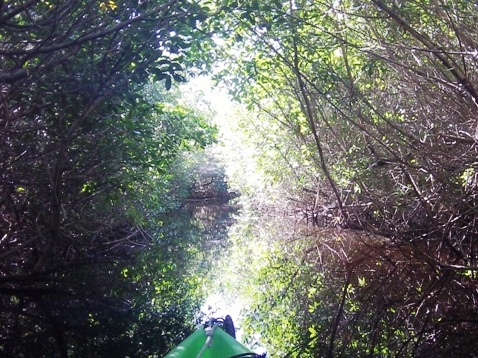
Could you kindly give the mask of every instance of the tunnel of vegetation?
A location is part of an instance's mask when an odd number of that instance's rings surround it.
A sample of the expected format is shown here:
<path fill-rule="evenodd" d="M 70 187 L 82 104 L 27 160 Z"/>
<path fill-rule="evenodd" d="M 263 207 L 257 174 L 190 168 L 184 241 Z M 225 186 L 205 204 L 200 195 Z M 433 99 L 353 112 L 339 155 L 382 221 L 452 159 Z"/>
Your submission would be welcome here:
<path fill-rule="evenodd" d="M 478 10 L 473 1 L 409 0 L 234 1 L 36 1 L 0 1 L 0 356 L 11 357 L 160 357 L 189 333 L 204 296 L 205 281 L 214 250 L 227 249 L 233 259 L 227 261 L 228 269 L 242 276 L 233 286 L 249 299 L 242 328 L 250 345 L 264 344 L 273 357 L 347 357 L 351 356 L 460 357 L 476 355 L 478 330 L 476 245 L 478 106 L 477 32 Z M 242 107 L 227 120 L 238 122 L 236 134 L 223 148 L 236 147 L 224 156 L 235 166 L 229 174 L 230 183 L 241 196 L 241 212 L 230 235 L 233 247 L 225 240 L 235 207 L 226 203 L 232 197 L 223 170 L 203 150 L 217 139 L 217 128 L 210 122 L 213 115 L 199 106 L 185 103 L 174 85 L 194 73 L 206 73 L 225 85 Z"/>

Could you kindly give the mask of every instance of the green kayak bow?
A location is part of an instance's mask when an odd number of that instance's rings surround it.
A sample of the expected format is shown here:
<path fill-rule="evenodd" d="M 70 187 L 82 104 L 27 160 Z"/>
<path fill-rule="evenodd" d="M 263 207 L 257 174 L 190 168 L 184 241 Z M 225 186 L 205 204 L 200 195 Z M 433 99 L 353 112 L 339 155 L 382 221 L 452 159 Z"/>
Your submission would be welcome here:
<path fill-rule="evenodd" d="M 217 324 L 211 324 L 204 328 L 200 328 L 189 336 L 163 358 L 232 358 L 261 357 L 242 345 L 233 337 L 234 331 L 230 332 L 229 327 L 222 325 L 229 332 L 227 333 Z M 225 321 L 231 318 L 228 316 Z"/>

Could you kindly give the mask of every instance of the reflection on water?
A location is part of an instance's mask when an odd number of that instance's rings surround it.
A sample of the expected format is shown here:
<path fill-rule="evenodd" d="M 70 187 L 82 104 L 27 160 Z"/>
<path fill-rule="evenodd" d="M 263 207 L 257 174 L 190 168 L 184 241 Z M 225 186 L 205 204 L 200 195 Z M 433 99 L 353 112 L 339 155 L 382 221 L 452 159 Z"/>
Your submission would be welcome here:
<path fill-rule="evenodd" d="M 443 263 L 452 260 L 451 250 L 440 242 L 432 243 L 408 242 L 369 235 L 357 231 L 321 228 L 304 225 L 287 216 L 275 217 L 269 215 L 249 216 L 242 214 L 232 229 L 233 254 L 229 257 L 241 279 L 233 286 L 250 300 L 244 315 L 243 331 L 250 345 L 264 344 L 273 356 L 305 357 L 394 356 L 474 356 L 478 344 L 474 338 L 478 333 L 478 288 L 476 272 L 457 269 Z M 244 266 L 238 256 L 248 256 L 248 266 Z"/>
<path fill-rule="evenodd" d="M 473 357 L 478 348 L 475 337 L 478 333 L 478 286 L 476 272 L 462 269 L 459 262 L 453 263 L 453 250 L 441 241 L 413 242 L 370 235 L 360 231 L 312 226 L 298 220 L 293 216 L 265 210 L 260 212 L 230 203 L 223 198 L 206 199 L 195 198 L 187 202 L 183 208 L 201 238 L 204 267 L 209 277 L 208 291 L 216 307 L 202 307 L 205 312 L 218 315 L 233 314 L 238 328 L 250 348 L 266 347 L 271 357 L 348 357 L 355 356 L 386 357 L 390 356 L 411 357 L 447 356 L 452 357 Z"/>
<path fill-rule="evenodd" d="M 228 227 L 234 222 L 233 215 L 237 212 L 238 208 L 237 206 L 230 204 L 224 200 L 188 200 L 183 209 L 191 214 L 191 219 L 194 225 L 201 229 L 203 237 L 203 241 L 210 246 L 218 245 L 224 248 L 227 244 Z"/>
<path fill-rule="evenodd" d="M 204 280 L 206 287 L 206 299 L 201 311 L 200 315 L 206 318 L 211 316 L 218 317 L 224 317 L 228 314 L 236 317 L 239 313 L 230 303 L 226 303 L 222 294 L 224 290 L 222 286 L 222 277 L 223 272 L 220 267 L 228 250 L 230 247 L 229 232 L 230 227 L 235 223 L 235 218 L 239 209 L 237 205 L 230 203 L 230 196 L 223 196 L 223 197 L 211 199 L 191 199 L 186 202 L 182 210 L 187 213 L 190 219 L 190 224 L 194 226 L 201 237 L 202 259 L 200 266 L 204 273 L 208 277 Z"/>

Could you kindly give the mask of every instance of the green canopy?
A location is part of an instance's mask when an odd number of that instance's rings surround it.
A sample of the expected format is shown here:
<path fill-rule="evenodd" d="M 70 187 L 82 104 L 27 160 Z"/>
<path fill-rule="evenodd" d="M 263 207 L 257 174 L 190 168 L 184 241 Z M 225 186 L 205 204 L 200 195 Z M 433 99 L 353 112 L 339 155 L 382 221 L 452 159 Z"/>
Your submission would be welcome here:
<path fill-rule="evenodd" d="M 251 354 L 250 357 L 253 357 L 253 352 L 245 347 L 237 341 L 230 335 L 218 327 L 215 327 L 210 346 L 205 347 L 207 336 L 205 330 L 201 328 L 197 330 L 188 337 L 163 358 L 196 358 L 204 347 L 201 358 L 231 358 L 237 356 L 249 356 L 247 353 Z"/>

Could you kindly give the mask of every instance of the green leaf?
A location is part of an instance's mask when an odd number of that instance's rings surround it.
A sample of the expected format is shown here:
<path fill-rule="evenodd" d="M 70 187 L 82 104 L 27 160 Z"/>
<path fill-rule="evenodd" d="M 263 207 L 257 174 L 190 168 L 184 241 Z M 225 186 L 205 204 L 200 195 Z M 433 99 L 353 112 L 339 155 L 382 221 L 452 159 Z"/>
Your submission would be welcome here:
<path fill-rule="evenodd" d="M 172 82 L 171 77 L 168 76 L 165 81 L 165 86 L 166 90 L 170 90 L 171 88 Z"/>
<path fill-rule="evenodd" d="M 186 82 L 186 78 L 184 76 L 177 74 L 173 74 L 173 79 L 177 82 Z"/>

